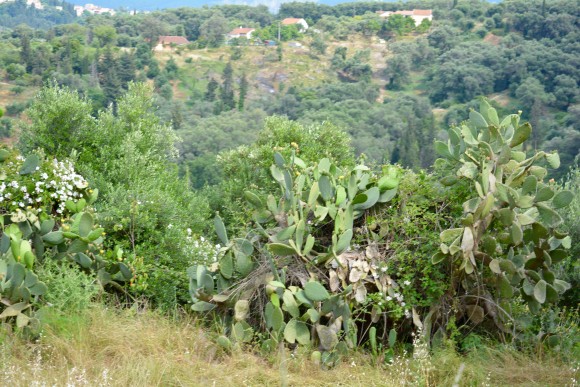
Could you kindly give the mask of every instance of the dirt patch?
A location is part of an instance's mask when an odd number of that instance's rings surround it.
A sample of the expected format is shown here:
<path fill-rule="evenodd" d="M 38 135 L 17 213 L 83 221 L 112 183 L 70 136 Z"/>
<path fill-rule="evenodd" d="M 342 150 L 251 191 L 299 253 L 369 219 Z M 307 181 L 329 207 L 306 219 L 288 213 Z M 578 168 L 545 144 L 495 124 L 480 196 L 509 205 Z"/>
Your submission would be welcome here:
<path fill-rule="evenodd" d="M 495 35 L 492 33 L 488 33 L 483 40 L 484 41 L 491 44 L 496 46 L 500 44 L 502 39 L 500 36 Z"/>
<path fill-rule="evenodd" d="M 495 102 L 502 107 L 506 107 L 508 106 L 510 102 L 510 98 L 507 94 L 507 92 L 504 92 L 500 93 L 496 93 L 489 96 L 489 99 Z"/>

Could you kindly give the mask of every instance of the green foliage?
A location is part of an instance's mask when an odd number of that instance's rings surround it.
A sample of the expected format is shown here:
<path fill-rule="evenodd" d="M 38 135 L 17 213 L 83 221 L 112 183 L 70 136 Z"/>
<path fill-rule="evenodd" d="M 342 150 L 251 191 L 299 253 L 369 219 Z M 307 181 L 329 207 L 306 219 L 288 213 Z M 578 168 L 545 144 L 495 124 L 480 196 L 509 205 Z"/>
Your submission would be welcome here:
<path fill-rule="evenodd" d="M 58 262 L 52 259 L 45 259 L 36 270 L 37 274 L 43 281 L 46 285 L 48 290 L 43 296 L 43 302 L 51 309 L 63 314 L 72 313 L 81 313 L 87 310 L 100 292 L 101 288 L 94 273 L 88 273 L 84 271 L 78 266 L 65 261 Z"/>
<path fill-rule="evenodd" d="M 150 287 L 133 285 L 132 289 L 138 293 L 147 289 L 146 293 L 154 302 L 158 296 L 168 308 L 174 306 L 177 299 L 184 301 L 187 296 L 185 268 L 191 264 L 190 258 L 180 254 L 179 248 L 181 236 L 165 232 L 170 224 L 182 232 L 189 227 L 198 232 L 204 228 L 208 209 L 206 200 L 188 190 L 186 183 L 178 178 L 176 167 L 170 165 L 177 153 L 175 146 L 177 138 L 173 130 L 168 126 L 161 124 L 154 113 L 150 87 L 140 84 L 131 84 L 125 96 L 117 101 L 116 109 L 101 111 L 96 119 L 89 117 L 90 129 L 83 127 L 84 133 L 76 135 L 75 141 L 68 141 L 66 149 L 57 148 L 53 138 L 41 136 L 50 128 L 56 127 L 60 122 L 75 123 L 74 118 L 82 114 L 72 106 L 83 107 L 88 116 L 89 106 L 74 93 L 62 88 L 54 87 L 44 91 L 40 96 L 46 96 L 33 105 L 33 118 L 30 130 L 30 137 L 35 139 L 35 146 L 40 146 L 48 153 L 74 154 L 77 159 L 77 167 L 101 193 L 102 201 L 97 204 L 98 211 L 103 214 L 101 221 L 109 236 L 108 247 L 119 246 L 129 252 L 137 267 L 140 283 L 150 281 Z M 174 295 L 171 301 L 164 300 L 170 294 Z M 41 117 L 40 110 L 45 112 Z"/>
<path fill-rule="evenodd" d="M 386 25 L 386 30 L 394 32 L 398 35 L 402 35 L 407 34 L 412 31 L 415 27 L 415 23 L 413 19 L 402 15 L 395 14 L 388 17 Z"/>
<path fill-rule="evenodd" d="M 574 309 L 580 299 L 580 265 L 577 258 L 580 254 L 580 171 L 576 165 L 570 172 L 561 188 L 565 192 L 569 192 L 573 193 L 574 197 L 570 205 L 558 211 L 563 219 L 562 229 L 568 233 L 571 240 L 571 246 L 569 252 L 569 256 L 556 266 L 555 271 L 558 277 L 570 283 L 571 289 L 564 293 L 558 304 L 561 306 L 567 306 Z"/>
<path fill-rule="evenodd" d="M 81 98 L 77 92 L 65 87 L 61 88 L 53 84 L 49 87 L 43 88 L 27 112 L 27 116 L 31 119 L 31 124 L 25 127 L 20 137 L 20 148 L 26 153 L 39 147 L 45 150 L 47 154 L 61 159 L 69 157 L 74 149 L 78 150 L 85 138 L 90 137 L 94 127 L 94 120 L 91 115 L 92 111 L 91 103 L 86 98 Z"/>
<path fill-rule="evenodd" d="M 280 40 L 283 42 L 300 38 L 301 34 L 298 25 L 284 25 L 280 26 L 276 23 L 261 29 L 256 30 L 252 35 L 263 40 L 278 40 L 278 34 L 280 31 Z"/>
<path fill-rule="evenodd" d="M 529 159 L 521 149 L 532 132 L 529 123 L 520 124 L 520 115 L 509 115 L 500 120 L 495 109 L 482 99 L 480 112 L 472 111 L 469 120 L 456 127 L 450 127 L 448 143 L 436 142 L 436 150 L 443 158 L 438 162 L 448 166 L 453 174 L 443 179 L 442 184 L 453 184 L 458 180 L 467 180 L 476 194 L 463 203 L 463 215 L 457 227 L 442 231 L 440 251 L 433 256 L 433 262 L 449 261 L 457 270 L 454 275 L 461 280 L 463 291 L 478 295 L 465 299 L 466 308 L 470 307 L 483 317 L 483 307 L 490 308 L 490 304 L 481 304 L 480 296 L 495 301 L 496 324 L 503 325 L 508 317 L 509 301 L 518 296 L 526 301 L 531 312 L 538 312 L 543 304 L 557 301 L 559 295 L 570 288 L 569 284 L 555 277 L 554 265 L 566 258 L 570 247 L 570 237 L 560 229 L 563 220 L 555 210 L 569 205 L 573 197 L 571 191 L 559 191 L 552 181 L 544 182 L 548 171 L 540 163 L 554 169 L 559 167 L 559 157 L 556 153 L 535 152 Z"/>
<path fill-rule="evenodd" d="M 244 202 L 243 196 L 245 190 L 249 187 L 259 187 L 260 193 L 268 194 L 276 191 L 277 185 L 271 178 L 269 168 L 275 153 L 279 153 L 286 158 L 290 158 L 294 151 L 306 163 L 314 162 L 322 156 L 328 157 L 332 162 L 342 166 L 353 166 L 354 160 L 347 135 L 330 124 L 304 126 L 300 124 L 281 117 L 272 117 L 267 119 L 264 128 L 259 134 L 257 141 L 251 146 L 242 146 L 235 150 L 222 153 L 219 157 L 219 162 L 223 172 L 223 179 L 217 197 L 222 199 L 213 205 L 215 209 L 220 211 L 226 218 L 226 222 L 230 227 L 236 217 L 240 217 L 241 224 L 250 219 L 249 213 L 240 212 Z"/>
<path fill-rule="evenodd" d="M 340 77 L 350 82 L 363 81 L 369 81 L 372 74 L 372 69 L 368 62 L 370 58 L 370 50 L 365 50 L 357 51 L 354 55 L 349 58 L 347 58 L 345 47 L 340 47 L 335 50 L 335 54 L 332 60 L 332 68 L 337 70 L 339 77 Z"/>

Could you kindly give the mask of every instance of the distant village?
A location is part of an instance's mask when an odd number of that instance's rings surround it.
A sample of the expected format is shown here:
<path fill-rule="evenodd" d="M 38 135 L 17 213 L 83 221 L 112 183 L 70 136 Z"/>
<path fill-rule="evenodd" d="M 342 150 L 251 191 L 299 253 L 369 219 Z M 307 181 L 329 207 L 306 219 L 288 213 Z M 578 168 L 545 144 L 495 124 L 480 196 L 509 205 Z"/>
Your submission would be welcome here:
<path fill-rule="evenodd" d="M 399 15 L 411 18 L 415 25 L 419 25 L 425 20 L 432 21 L 433 17 L 432 10 L 426 10 L 412 9 L 414 10 L 396 11 L 375 11 L 380 17 L 386 19 L 393 15 Z M 188 39 L 182 36 L 160 36 L 157 44 L 154 49 L 156 51 L 170 50 L 178 46 L 185 45 L 189 43 Z M 225 43 L 228 44 L 235 39 L 241 39 L 249 41 L 254 39 L 253 34 L 257 28 L 246 27 L 240 26 L 225 34 Z M 299 31 L 303 33 L 309 29 L 309 25 L 304 18 L 287 18 L 279 22 L 281 26 L 296 25 Z M 252 43 L 255 44 L 276 45 L 276 41 L 261 41 L 258 39 Z"/>
<path fill-rule="evenodd" d="M 400 15 L 410 17 L 418 26 L 425 19 L 432 21 L 433 17 L 432 10 L 424 10 L 414 9 L 399 11 L 376 11 L 376 14 L 385 19 L 392 15 Z M 106 14 L 115 15 L 116 11 L 111 8 L 102 7 L 91 3 L 83 5 L 75 5 L 74 10 L 79 17 L 86 13 L 99 15 L 100 14 Z M 256 30 L 253 28 L 245 28 L 241 26 L 226 35 L 226 39 L 241 38 L 251 39 L 251 33 Z M 298 25 L 301 32 L 306 31 L 309 27 L 307 23 L 304 19 L 287 18 L 282 21 L 282 25 L 290 25 L 294 24 Z M 41 10 L 46 8 L 39 0 L 26 0 L 27 6 Z M 0 0 L 0 4 L 12 2 L 17 0 Z M 173 41 L 169 43 L 175 44 L 187 44 L 181 40 L 179 42 Z M 148 11 L 130 11 L 131 15 L 139 12 L 148 13 Z M 62 5 L 53 7 L 58 10 L 63 10 Z M 160 41 L 160 45 L 169 44 L 168 40 L 167 43 Z M 171 39 L 171 37 L 162 37 Z"/>
<path fill-rule="evenodd" d="M 107 13 L 111 15 L 115 15 L 116 11 L 114 9 L 102 7 L 89 3 L 83 6 L 77 5 L 74 6 L 74 9 L 78 17 L 83 15 L 83 13 L 87 12 L 91 14 L 105 14 Z"/>
<path fill-rule="evenodd" d="M 111 8 L 102 7 L 91 3 L 88 3 L 84 5 L 75 5 L 74 10 L 79 17 L 83 15 L 85 12 L 91 14 L 106 14 L 115 15 L 116 11 Z M 26 0 L 26 4 L 30 7 L 33 7 L 37 9 L 42 10 L 46 8 L 46 6 L 42 4 L 41 0 Z M 0 4 L 5 3 L 13 2 L 17 0 L 0 0 Z M 50 8 L 63 11 L 63 6 L 55 6 Z M 133 14 L 137 13 L 137 11 L 132 11 L 129 13 Z"/>

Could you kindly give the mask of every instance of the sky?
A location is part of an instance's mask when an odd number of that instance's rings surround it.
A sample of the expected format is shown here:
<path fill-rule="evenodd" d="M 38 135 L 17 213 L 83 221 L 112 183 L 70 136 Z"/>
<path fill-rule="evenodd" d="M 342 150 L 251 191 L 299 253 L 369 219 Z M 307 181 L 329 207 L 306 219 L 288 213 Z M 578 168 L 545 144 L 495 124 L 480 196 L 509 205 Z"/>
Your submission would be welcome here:
<path fill-rule="evenodd" d="M 78 5 L 83 5 L 87 3 L 92 3 L 102 7 L 117 9 L 122 7 L 127 9 L 148 10 L 154 10 L 167 8 L 190 7 L 200 7 L 204 5 L 233 4 L 241 4 L 254 6 L 262 4 L 267 6 L 271 9 L 278 9 L 280 4 L 284 2 L 295 1 L 297 0 L 165 0 L 161 1 L 157 0 L 66 0 L 69 2 Z M 321 0 L 316 2 L 332 5 L 343 2 L 351 2 L 354 0 Z M 383 0 L 386 2 L 392 2 L 397 0 Z M 491 2 L 497 2 L 500 0 L 487 0 Z"/>

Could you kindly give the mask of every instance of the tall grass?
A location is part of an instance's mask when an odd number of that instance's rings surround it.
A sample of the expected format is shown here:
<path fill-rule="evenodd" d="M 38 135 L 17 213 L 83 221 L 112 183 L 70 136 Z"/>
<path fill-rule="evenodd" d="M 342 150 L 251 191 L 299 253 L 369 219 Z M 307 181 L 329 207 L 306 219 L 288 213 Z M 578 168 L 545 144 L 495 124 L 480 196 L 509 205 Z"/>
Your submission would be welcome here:
<path fill-rule="evenodd" d="M 324 371 L 310 362 L 308 350 L 277 350 L 270 354 L 258 355 L 249 348 L 226 354 L 213 341 L 210 333 L 190 318 L 169 319 L 153 312 L 119 311 L 98 305 L 79 315 L 74 315 L 49 322 L 42 335 L 33 343 L 0 328 L 0 385 L 23 386 L 65 385 L 70 386 L 248 386 L 278 385 L 309 386 L 344 385 L 348 386 L 453 385 L 462 363 L 464 368 L 459 380 L 458 386 L 485 385 L 529 386 L 534 385 L 564 386 L 578 385 L 578 365 L 565 364 L 554 358 L 544 356 L 541 360 L 506 349 L 479 349 L 463 357 L 450 350 L 442 350 L 431 356 L 398 356 L 389 364 L 376 366 L 367 354 L 356 353 L 346 358 L 335 369 Z"/>

